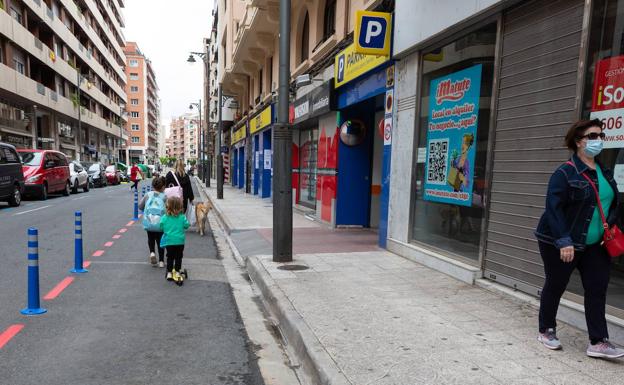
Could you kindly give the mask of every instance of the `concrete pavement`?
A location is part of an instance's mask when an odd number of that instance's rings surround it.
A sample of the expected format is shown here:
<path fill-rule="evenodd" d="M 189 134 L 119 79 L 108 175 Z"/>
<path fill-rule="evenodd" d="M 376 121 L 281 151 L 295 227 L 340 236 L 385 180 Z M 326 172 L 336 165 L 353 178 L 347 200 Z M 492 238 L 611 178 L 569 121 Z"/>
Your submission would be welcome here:
<path fill-rule="evenodd" d="M 277 326 L 285 337 L 289 349 L 313 383 L 326 384 L 603 384 L 621 383 L 624 376 L 624 361 L 593 360 L 585 355 L 587 340 L 586 333 L 564 323 L 559 323 L 558 333 L 564 346 L 564 351 L 548 351 L 536 341 L 537 310 L 531 303 L 484 287 L 469 285 L 376 247 L 368 230 L 332 230 L 310 221 L 298 212 L 294 213 L 294 262 L 287 264 L 276 264 L 271 261 L 271 201 L 244 194 L 241 190 L 225 186 L 224 200 L 216 200 L 215 183 L 206 190 L 225 229 L 229 234 L 229 243 L 262 293 L 265 305 L 274 317 Z M 295 265 L 303 270 L 291 270 L 287 265 Z"/>

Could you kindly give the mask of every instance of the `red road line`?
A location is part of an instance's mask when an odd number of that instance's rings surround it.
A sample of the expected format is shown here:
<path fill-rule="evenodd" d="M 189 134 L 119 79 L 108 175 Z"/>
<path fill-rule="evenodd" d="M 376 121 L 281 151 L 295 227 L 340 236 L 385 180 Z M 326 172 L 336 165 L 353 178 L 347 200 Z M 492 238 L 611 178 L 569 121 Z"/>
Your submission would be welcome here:
<path fill-rule="evenodd" d="M 121 235 L 117 234 L 116 234 L 111 237 L 114 239 L 120 239 L 121 237 Z"/>
<path fill-rule="evenodd" d="M 92 256 L 94 257 L 98 257 L 104 254 L 104 250 L 98 250 L 94 252 Z"/>
<path fill-rule="evenodd" d="M 54 299 L 66 288 L 74 281 L 74 277 L 67 277 L 64 279 L 54 288 L 44 297 L 44 300 L 50 300 Z"/>
<path fill-rule="evenodd" d="M 127 228 L 121 228 L 119 231 L 119 233 L 125 233 L 127 230 Z"/>
<path fill-rule="evenodd" d="M 24 328 L 24 324 L 15 324 L 10 326 L 4 331 L 0 334 L 0 349 L 1 349 L 16 335 Z"/>
<path fill-rule="evenodd" d="M 91 261 L 84 261 L 83 266 L 84 268 L 88 268 L 91 264 Z"/>
<path fill-rule="evenodd" d="M 115 243 L 111 241 L 107 242 L 103 245 L 106 247 L 110 247 Z"/>
<path fill-rule="evenodd" d="M 127 223 L 126 226 L 132 226 L 134 223 L 134 221 L 131 221 Z"/>

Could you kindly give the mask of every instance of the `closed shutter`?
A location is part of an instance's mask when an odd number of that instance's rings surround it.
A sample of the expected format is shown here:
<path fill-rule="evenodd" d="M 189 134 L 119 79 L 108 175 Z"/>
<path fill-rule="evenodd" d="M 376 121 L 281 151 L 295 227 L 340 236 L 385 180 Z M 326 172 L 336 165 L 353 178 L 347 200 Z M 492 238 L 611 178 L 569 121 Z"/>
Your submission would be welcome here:
<path fill-rule="evenodd" d="M 583 0 L 539 0 L 529 2 L 505 12 L 503 19 L 502 45 L 490 204 L 484 267 L 486 277 L 534 294 L 543 284 L 543 266 L 533 232 L 544 209 L 546 188 L 550 175 L 570 154 L 563 144 L 564 136 L 571 123 L 576 120 L 575 105 L 584 5 Z"/>

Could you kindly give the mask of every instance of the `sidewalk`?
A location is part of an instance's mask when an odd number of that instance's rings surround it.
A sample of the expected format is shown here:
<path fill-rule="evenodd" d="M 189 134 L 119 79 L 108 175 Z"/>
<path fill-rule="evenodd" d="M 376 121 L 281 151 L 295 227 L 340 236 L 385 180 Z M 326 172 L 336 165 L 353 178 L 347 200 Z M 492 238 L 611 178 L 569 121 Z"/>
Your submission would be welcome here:
<path fill-rule="evenodd" d="M 216 188 L 207 189 L 207 193 L 231 238 L 231 244 L 245 261 L 249 274 L 263 293 L 265 304 L 276 318 L 280 329 L 303 369 L 318 384 L 410 384 L 604 384 L 621 383 L 624 376 L 624 361 L 607 361 L 588 358 L 585 354 L 587 340 L 586 333 L 560 322 L 558 332 L 565 350 L 556 352 L 547 351 L 536 340 L 537 311 L 533 306 L 509 296 L 466 284 L 376 247 L 376 234 L 366 230 L 332 230 L 309 220 L 298 213 L 294 213 L 294 262 L 286 265 L 301 265 L 306 270 L 282 270 L 283 265 L 271 262 L 271 233 L 272 211 L 270 201 L 247 195 L 240 190 L 225 186 L 223 200 L 216 200 Z"/>

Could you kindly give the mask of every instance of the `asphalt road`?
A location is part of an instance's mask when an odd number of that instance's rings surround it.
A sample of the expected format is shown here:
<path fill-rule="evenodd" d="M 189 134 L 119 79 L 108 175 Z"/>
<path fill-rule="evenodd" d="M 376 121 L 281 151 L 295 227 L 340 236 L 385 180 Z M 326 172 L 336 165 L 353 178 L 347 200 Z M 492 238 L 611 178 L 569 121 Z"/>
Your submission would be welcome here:
<path fill-rule="evenodd" d="M 129 225 L 132 215 L 132 196 L 127 185 L 96 189 L 68 197 L 53 197 L 46 201 L 27 201 L 19 208 L 0 207 L 0 275 L 0 335 L 12 325 L 24 325 L 22 329 L 0 349 L 0 383 L 14 385 L 40 383 L 51 385 L 81 384 L 263 384 L 253 351 L 243 326 L 211 233 L 202 238 L 195 232 L 188 232 L 183 264 L 189 271 L 189 279 L 181 288 L 164 279 L 164 269 L 149 266 L 145 233 L 139 223 Z M 19 311 L 27 305 L 27 229 L 32 226 L 39 229 L 41 305 L 49 310 L 45 315 L 24 317 Z M 83 211 L 84 259 L 90 261 L 89 274 L 72 275 L 68 272 L 73 266 L 73 223 L 75 210 Z M 74 281 L 53 300 L 43 300 L 46 294 L 67 277 L 73 277 Z M 91 256 L 98 250 L 105 251 L 101 256 Z"/>

